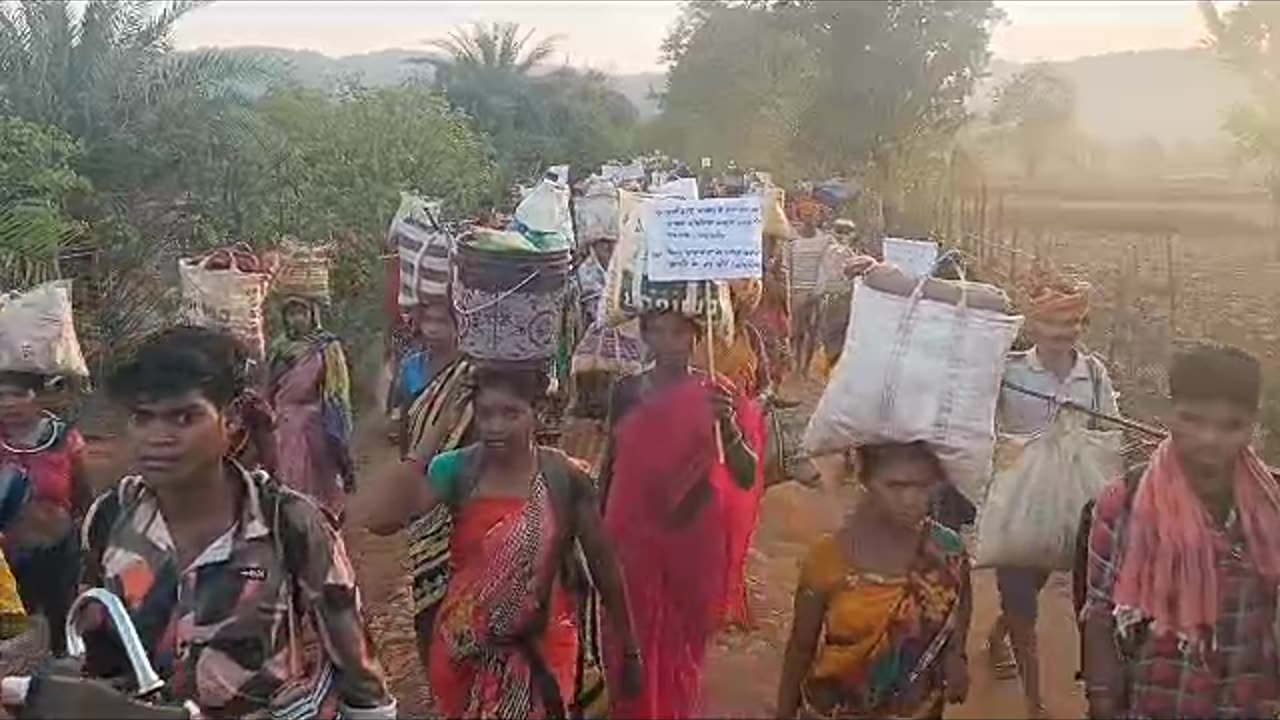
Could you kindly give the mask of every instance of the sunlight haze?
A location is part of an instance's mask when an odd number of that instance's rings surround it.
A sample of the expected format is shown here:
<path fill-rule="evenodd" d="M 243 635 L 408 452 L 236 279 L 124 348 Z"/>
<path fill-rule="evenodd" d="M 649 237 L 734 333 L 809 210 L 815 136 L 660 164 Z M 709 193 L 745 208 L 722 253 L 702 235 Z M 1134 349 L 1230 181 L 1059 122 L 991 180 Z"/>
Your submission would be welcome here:
<path fill-rule="evenodd" d="M 396 48 L 425 48 L 427 41 L 445 36 L 453 27 L 471 22 L 512 21 L 545 35 L 561 35 L 561 57 L 572 64 L 617 73 L 660 71 L 659 45 L 680 10 L 675 0 L 476 2 L 339 2 L 239 0 L 220 2 L 191 14 L 177 28 L 176 41 L 180 50 L 206 46 L 274 46 L 338 56 Z M 997 2 L 1008 18 L 995 32 L 992 45 L 996 57 L 1014 61 L 1059 60 L 1104 53 L 1161 48 L 1183 48 L 1197 45 L 1205 33 L 1194 2 L 1128 1 L 1069 2 L 1040 0 L 1033 2 Z"/>

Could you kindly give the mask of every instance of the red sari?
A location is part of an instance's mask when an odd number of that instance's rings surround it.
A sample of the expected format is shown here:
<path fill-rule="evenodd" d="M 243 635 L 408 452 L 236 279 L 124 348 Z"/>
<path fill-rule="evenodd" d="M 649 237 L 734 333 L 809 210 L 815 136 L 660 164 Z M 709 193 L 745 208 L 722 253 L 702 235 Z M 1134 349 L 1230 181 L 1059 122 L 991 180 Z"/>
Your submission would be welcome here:
<path fill-rule="evenodd" d="M 636 638 L 643 658 L 645 674 L 642 693 L 628 700 L 611 693 L 610 717 L 672 719 L 696 716 L 703 666 L 709 641 L 723 617 L 734 543 L 727 514 L 734 502 L 728 497 L 747 494 L 732 487 L 727 468 L 717 461 L 713 429 L 715 421 L 704 376 L 694 376 L 644 398 L 628 411 L 615 427 L 613 471 L 604 526 L 614 546 L 630 600 Z M 675 527 L 671 520 L 679 503 L 695 486 L 709 479 L 713 490 L 709 501 L 684 525 Z M 621 648 L 617 637 L 605 632 L 605 652 L 611 674 L 621 666 Z"/>
<path fill-rule="evenodd" d="M 466 503 L 458 512 L 451 538 L 451 575 L 447 592 L 441 604 L 430 649 L 429 679 L 437 710 L 446 718 L 504 717 L 541 718 L 549 715 L 534 678 L 534 670 L 513 639 L 528 631 L 548 582 L 552 584 L 546 630 L 531 642 L 557 683 L 562 701 L 567 705 L 574 697 L 578 637 L 574 603 L 557 579 L 551 555 L 557 528 L 545 482 L 538 480 L 529 499 L 478 497 Z"/>

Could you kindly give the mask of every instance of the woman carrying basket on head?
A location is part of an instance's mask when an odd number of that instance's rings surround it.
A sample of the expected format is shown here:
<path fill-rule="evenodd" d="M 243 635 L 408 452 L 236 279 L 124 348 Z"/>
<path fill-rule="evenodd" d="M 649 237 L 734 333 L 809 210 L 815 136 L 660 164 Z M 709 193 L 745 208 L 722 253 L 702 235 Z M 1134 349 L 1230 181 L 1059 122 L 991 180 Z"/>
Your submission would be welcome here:
<path fill-rule="evenodd" d="M 284 299 L 282 311 L 286 334 L 273 345 L 270 360 L 270 395 L 277 414 L 276 441 L 279 479 L 286 485 L 313 498 L 339 525 L 344 512 L 346 493 L 354 490 L 355 479 L 351 448 L 352 416 L 349 369 L 340 340 L 321 326 L 319 302 L 298 297 Z"/>

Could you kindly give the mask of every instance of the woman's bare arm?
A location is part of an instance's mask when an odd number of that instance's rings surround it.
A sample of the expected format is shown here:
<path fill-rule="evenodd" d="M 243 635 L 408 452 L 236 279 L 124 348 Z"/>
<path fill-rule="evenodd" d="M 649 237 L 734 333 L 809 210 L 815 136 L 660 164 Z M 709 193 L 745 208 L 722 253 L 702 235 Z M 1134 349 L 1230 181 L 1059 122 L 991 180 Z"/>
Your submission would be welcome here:
<path fill-rule="evenodd" d="M 795 718 L 799 709 L 802 684 L 811 667 L 821 634 L 827 605 L 827 597 L 812 590 L 801 583 L 795 592 L 793 625 L 784 656 L 777 702 L 777 718 Z"/>
<path fill-rule="evenodd" d="M 441 500 L 432 489 L 427 479 L 426 465 L 419 459 L 410 459 L 393 464 L 371 474 L 368 480 L 360 486 L 355 498 L 354 513 L 364 527 L 376 535 L 390 535 L 404 528 L 412 518 L 419 516 L 434 508 Z"/>

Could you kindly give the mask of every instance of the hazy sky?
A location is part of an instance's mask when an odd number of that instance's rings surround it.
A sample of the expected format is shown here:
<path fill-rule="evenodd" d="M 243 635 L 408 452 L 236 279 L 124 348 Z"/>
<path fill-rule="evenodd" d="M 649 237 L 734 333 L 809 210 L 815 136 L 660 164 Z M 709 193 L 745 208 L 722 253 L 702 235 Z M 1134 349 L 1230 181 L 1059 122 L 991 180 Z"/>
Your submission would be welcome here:
<path fill-rule="evenodd" d="M 313 50 L 335 56 L 392 48 L 419 48 L 429 39 L 441 37 L 458 24 L 474 21 L 510 20 L 547 34 L 562 34 L 561 47 L 572 63 L 619 73 L 659 70 L 658 45 L 680 9 L 676 0 L 498 0 L 486 1 L 436 0 L 429 2 L 369 0 L 347 2 L 307 0 L 224 0 L 191 13 L 177 28 L 178 47 L 264 45 Z M 996 56 L 1018 61 L 1063 59 L 1115 51 L 1192 46 L 1204 36 L 1203 27 L 1194 2 L 1167 0 L 1023 1 L 1011 0 L 997 3 L 1009 17 L 995 33 L 992 46 Z"/>

